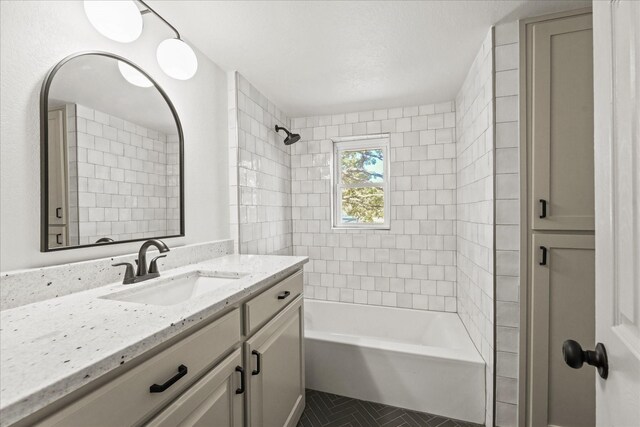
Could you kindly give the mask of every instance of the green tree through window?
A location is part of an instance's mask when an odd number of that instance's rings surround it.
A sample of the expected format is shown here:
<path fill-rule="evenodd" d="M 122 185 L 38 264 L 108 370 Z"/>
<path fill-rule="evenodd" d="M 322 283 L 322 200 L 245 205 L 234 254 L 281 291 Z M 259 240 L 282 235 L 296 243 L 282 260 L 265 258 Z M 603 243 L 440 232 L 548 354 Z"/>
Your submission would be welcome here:
<path fill-rule="evenodd" d="M 358 222 L 369 223 L 380 223 L 384 222 L 384 192 L 382 188 L 376 187 L 360 187 L 344 189 L 342 195 L 342 208 L 344 213 L 349 217 L 355 218 Z"/>
<path fill-rule="evenodd" d="M 348 188 L 342 188 L 341 198 L 342 210 L 342 220 L 345 224 L 349 222 L 368 223 L 383 223 L 385 210 L 384 203 L 384 189 L 379 186 L 372 186 L 367 184 L 382 184 L 384 180 L 384 153 L 382 149 L 370 149 L 366 150 L 341 151 L 340 156 L 341 182 Z"/>

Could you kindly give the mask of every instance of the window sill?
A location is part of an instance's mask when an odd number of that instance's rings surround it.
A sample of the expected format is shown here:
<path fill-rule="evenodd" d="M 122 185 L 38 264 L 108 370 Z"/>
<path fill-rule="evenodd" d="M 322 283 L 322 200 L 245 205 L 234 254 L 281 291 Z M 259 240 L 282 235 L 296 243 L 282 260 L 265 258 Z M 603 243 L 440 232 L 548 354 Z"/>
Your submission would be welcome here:
<path fill-rule="evenodd" d="M 333 224 L 332 229 L 339 230 L 389 230 L 392 228 L 388 225 L 334 225 Z"/>

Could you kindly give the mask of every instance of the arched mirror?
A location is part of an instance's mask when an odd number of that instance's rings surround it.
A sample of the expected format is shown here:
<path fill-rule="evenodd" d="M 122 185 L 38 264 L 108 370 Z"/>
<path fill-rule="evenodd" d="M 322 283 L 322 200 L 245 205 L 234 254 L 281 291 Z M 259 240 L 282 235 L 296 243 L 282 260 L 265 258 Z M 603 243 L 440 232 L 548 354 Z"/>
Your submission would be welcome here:
<path fill-rule="evenodd" d="M 183 164 L 183 136 L 180 121 L 173 105 L 167 95 L 153 79 L 139 67 L 124 58 L 106 52 L 85 52 L 65 58 L 51 70 L 44 83 L 41 95 L 41 126 L 42 220 L 41 250 L 46 251 L 158 238 L 184 236 Z"/>

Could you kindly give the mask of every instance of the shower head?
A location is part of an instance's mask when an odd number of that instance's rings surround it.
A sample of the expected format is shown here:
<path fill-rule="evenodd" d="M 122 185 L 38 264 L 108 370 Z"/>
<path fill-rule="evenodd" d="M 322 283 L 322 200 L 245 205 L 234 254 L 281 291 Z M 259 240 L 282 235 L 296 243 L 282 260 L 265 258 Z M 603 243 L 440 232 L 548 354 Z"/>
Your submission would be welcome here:
<path fill-rule="evenodd" d="M 284 140 L 284 144 L 286 145 L 290 145 L 300 140 L 301 136 L 298 134 L 293 133 L 289 132 L 286 128 L 276 125 L 275 126 L 275 131 L 278 132 L 281 130 L 285 131 L 287 135 L 285 139 Z"/>

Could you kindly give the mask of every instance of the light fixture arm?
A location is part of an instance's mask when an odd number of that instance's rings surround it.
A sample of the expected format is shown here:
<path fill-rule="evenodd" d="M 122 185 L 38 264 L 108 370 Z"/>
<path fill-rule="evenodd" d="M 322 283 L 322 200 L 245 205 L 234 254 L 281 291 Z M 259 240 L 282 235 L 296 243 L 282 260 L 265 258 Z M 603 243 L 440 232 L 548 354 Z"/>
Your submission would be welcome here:
<path fill-rule="evenodd" d="M 176 38 L 181 40 L 180 34 L 179 34 L 178 30 L 159 14 L 146 3 L 145 1 L 141 0 L 136 0 L 140 3 L 147 9 L 140 12 L 142 14 L 151 13 L 153 14 L 168 26 L 170 27 L 172 31 L 176 34 Z"/>

